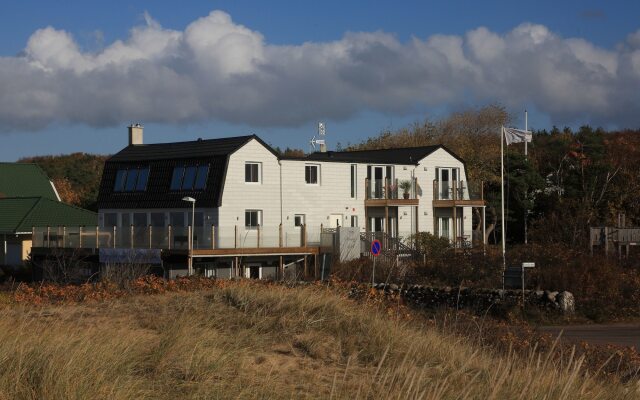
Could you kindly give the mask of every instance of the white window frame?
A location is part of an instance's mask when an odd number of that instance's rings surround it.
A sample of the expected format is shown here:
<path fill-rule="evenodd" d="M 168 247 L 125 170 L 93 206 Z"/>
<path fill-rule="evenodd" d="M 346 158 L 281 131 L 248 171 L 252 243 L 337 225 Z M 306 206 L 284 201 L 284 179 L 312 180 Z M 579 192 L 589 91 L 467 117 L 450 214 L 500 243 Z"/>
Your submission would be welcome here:
<path fill-rule="evenodd" d="M 246 209 L 245 212 L 245 229 L 256 229 L 259 227 L 257 226 L 262 226 L 262 216 L 263 218 L 262 210 L 252 209 Z M 257 225 L 253 226 L 254 225 L 247 225 L 246 221 L 247 217 L 247 213 L 249 213 L 256 212 L 257 214 Z"/>
<path fill-rule="evenodd" d="M 244 172 L 245 176 L 245 184 L 256 185 L 258 185 L 262 183 L 262 163 L 260 162 L 248 161 L 246 162 L 245 163 L 245 168 Z M 247 165 L 257 165 L 257 170 L 258 168 L 257 175 L 257 181 L 253 182 L 254 181 L 247 181 L 246 178 L 246 171 Z"/>
<path fill-rule="evenodd" d="M 358 216 L 356 215 L 351 215 L 351 227 L 359 227 L 358 222 Z M 355 221 L 355 225 L 354 223 Z"/>
<path fill-rule="evenodd" d="M 321 168 L 320 164 L 305 164 L 305 169 L 304 174 L 305 178 L 305 184 L 311 186 L 319 186 L 321 181 Z M 306 175 L 307 166 L 308 167 L 315 167 L 317 172 L 316 173 L 316 182 L 314 183 L 307 182 Z"/>

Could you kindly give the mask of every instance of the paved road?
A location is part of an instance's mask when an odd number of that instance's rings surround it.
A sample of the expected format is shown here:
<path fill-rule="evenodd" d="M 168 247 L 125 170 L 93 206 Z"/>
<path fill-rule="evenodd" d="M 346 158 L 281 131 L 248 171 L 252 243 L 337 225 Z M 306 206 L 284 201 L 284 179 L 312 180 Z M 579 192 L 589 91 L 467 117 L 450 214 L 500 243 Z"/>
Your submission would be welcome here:
<path fill-rule="evenodd" d="M 589 343 L 600 344 L 613 344 L 623 346 L 635 346 L 636 349 L 640 350 L 640 324 L 614 324 L 610 325 L 585 325 L 563 326 L 548 326 L 538 327 L 538 330 L 557 336 L 562 330 L 562 337 L 567 340 L 578 341 L 585 341 Z"/>

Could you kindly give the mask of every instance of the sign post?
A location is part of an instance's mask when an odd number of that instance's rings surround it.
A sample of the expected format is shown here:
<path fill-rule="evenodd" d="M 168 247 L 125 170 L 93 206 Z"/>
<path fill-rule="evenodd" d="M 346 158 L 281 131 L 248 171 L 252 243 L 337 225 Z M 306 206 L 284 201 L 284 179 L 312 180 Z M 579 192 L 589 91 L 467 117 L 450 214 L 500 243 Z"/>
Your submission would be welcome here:
<path fill-rule="evenodd" d="M 372 241 L 371 246 L 371 252 L 374 257 L 373 261 L 372 276 L 372 285 L 376 284 L 375 283 L 375 273 L 376 259 L 381 253 L 381 245 L 380 241 L 376 239 Z"/>
<path fill-rule="evenodd" d="M 525 268 L 534 268 L 536 263 L 532 262 L 523 262 L 522 265 L 521 279 L 522 281 L 522 290 L 523 310 L 525 306 L 525 293 L 524 295 L 525 287 Z"/>

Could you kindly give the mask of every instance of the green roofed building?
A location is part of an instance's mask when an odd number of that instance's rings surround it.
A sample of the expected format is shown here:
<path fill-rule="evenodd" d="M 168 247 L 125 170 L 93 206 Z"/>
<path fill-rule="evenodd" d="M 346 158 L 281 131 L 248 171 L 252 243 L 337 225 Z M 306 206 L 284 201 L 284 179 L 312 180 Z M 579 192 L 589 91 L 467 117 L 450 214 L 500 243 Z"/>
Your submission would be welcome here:
<path fill-rule="evenodd" d="M 0 163 L 0 237 L 2 241 L 2 248 L 0 252 L 0 265 L 17 265 L 23 262 L 28 256 L 31 250 L 32 241 L 32 227 L 37 226 L 96 226 L 98 222 L 96 213 L 66 204 L 61 202 L 54 186 L 40 167 L 35 164 L 5 163 Z"/>

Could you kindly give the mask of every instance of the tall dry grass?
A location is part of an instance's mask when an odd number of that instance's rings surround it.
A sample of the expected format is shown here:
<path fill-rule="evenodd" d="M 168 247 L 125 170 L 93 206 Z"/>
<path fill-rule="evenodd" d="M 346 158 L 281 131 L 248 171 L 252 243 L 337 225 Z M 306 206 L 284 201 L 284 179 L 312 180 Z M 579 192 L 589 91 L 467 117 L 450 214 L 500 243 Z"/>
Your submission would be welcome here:
<path fill-rule="evenodd" d="M 528 360 L 515 355 L 495 355 L 466 341 L 412 321 L 391 319 L 377 308 L 352 302 L 320 287 L 288 288 L 243 282 L 204 292 L 133 297 L 94 304 L 40 307 L 12 306 L 0 311 L 0 397 L 8 399 L 55 399 L 234 398 L 289 399 L 294 398 L 377 399 L 382 398 L 455 399 L 614 399 L 637 398 L 640 394 L 635 384 L 613 385 L 583 375 L 580 358 L 561 365 L 533 352 Z"/>

